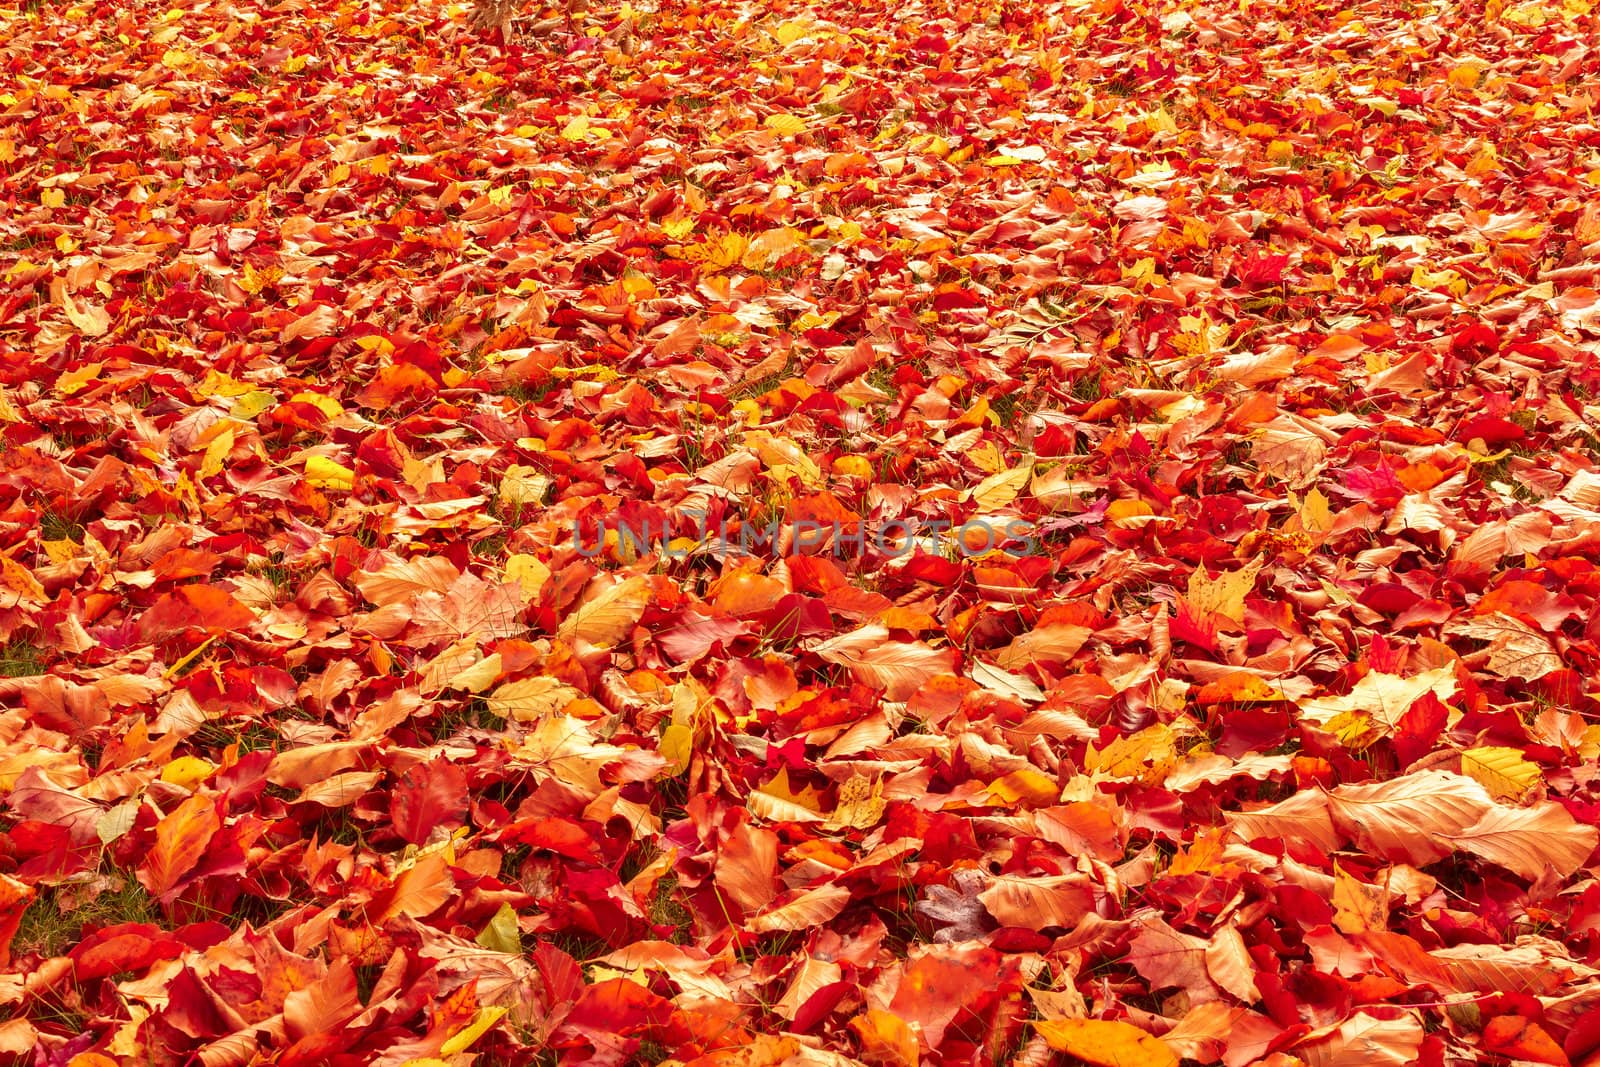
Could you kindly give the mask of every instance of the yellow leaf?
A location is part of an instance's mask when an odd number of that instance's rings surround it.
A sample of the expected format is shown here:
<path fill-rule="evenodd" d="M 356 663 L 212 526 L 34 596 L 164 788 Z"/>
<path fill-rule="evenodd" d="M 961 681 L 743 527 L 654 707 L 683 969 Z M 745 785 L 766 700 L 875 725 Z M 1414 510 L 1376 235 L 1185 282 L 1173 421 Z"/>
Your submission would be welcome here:
<path fill-rule="evenodd" d="M 65 200 L 65 191 L 59 188 L 50 188 L 42 191 L 40 197 L 41 205 L 47 208 L 58 208 L 64 206 Z"/>
<path fill-rule="evenodd" d="M 1314 536 L 1323 536 L 1331 530 L 1333 522 L 1329 501 L 1318 489 L 1313 488 L 1306 496 L 1299 513 L 1302 528 L 1305 532 Z"/>
<path fill-rule="evenodd" d="M 1165 724 L 1158 723 L 1129 736 L 1117 738 L 1098 753 L 1091 745 L 1086 751 L 1085 768 L 1109 778 L 1148 778 L 1147 764 L 1153 765 L 1158 781 L 1176 756 L 1173 730 Z"/>
<path fill-rule="evenodd" d="M 589 127 L 589 119 L 584 116 L 576 116 L 569 121 L 561 131 L 560 135 L 563 139 L 571 141 L 580 141 L 584 139 Z"/>
<path fill-rule="evenodd" d="M 93 362 L 77 369 L 63 374 L 56 380 L 55 387 L 56 391 L 64 396 L 70 396 L 97 379 L 104 367 L 104 362 Z"/>
<path fill-rule="evenodd" d="M 354 485 L 354 472 L 331 459 L 318 455 L 307 457 L 305 468 L 306 482 L 314 488 L 323 488 L 339 490 L 352 490 Z"/>
<path fill-rule="evenodd" d="M 492 951 L 515 955 L 520 954 L 522 950 L 520 934 L 516 911 L 506 902 L 499 909 L 476 938 L 476 943 Z"/>
<path fill-rule="evenodd" d="M 736 232 L 729 232 L 720 238 L 708 241 L 703 247 L 703 256 L 709 268 L 714 271 L 727 269 L 741 262 L 749 244 L 748 239 Z"/>
<path fill-rule="evenodd" d="M 1021 804 L 1030 807 L 1042 807 L 1055 803 L 1060 798 L 1060 789 L 1055 780 L 1032 768 L 1023 768 L 1012 772 L 988 785 L 986 792 L 1008 806 Z"/>
<path fill-rule="evenodd" d="M 226 427 L 211 440 L 206 449 L 198 474 L 201 479 L 208 478 L 220 473 L 228 456 L 235 445 L 235 435 L 232 427 Z"/>
<path fill-rule="evenodd" d="M 1197 567 L 1191 574 L 1185 601 L 1198 612 L 1221 615 L 1237 623 L 1244 623 L 1244 599 L 1253 590 L 1257 576 L 1264 564 L 1257 559 L 1240 570 L 1226 573 L 1214 580 L 1206 576 L 1203 568 Z"/>
<path fill-rule="evenodd" d="M 972 491 L 971 498 L 982 510 L 990 511 L 1005 507 L 1013 501 L 1027 484 L 1032 475 L 1032 464 L 1026 463 L 1017 467 L 994 474 L 980 482 Z"/>
<path fill-rule="evenodd" d="M 538 506 L 553 482 L 535 467 L 521 465 L 511 465 L 502 477 L 498 492 L 499 502 L 504 507 Z"/>
<path fill-rule="evenodd" d="M 1143 500 L 1123 498 L 1112 502 L 1106 509 L 1105 516 L 1107 522 L 1120 527 L 1137 526 L 1143 518 L 1154 515 L 1154 509 Z"/>
<path fill-rule="evenodd" d="M 1463 751 L 1461 757 L 1463 773 L 1477 781 L 1499 799 L 1518 799 L 1541 778 L 1541 770 L 1537 765 L 1527 760 L 1519 749 L 1502 746 L 1480 746 Z"/>
<path fill-rule="evenodd" d="M 1334 924 L 1341 932 L 1352 935 L 1369 931 L 1385 931 L 1388 927 L 1389 899 L 1386 887 L 1366 883 L 1350 875 L 1335 863 L 1332 902 L 1335 909 Z"/>
<path fill-rule="evenodd" d="M 530 602 L 536 597 L 551 574 L 550 568 L 532 555 L 519 553 L 511 555 L 506 561 L 504 571 L 505 581 L 519 584 L 521 591 L 521 598 L 524 603 Z"/>
<path fill-rule="evenodd" d="M 485 701 L 488 711 L 498 716 L 522 722 L 536 720 L 560 711 L 583 695 L 575 688 L 552 677 L 541 675 L 510 682 L 497 688 Z"/>
<path fill-rule="evenodd" d="M 665 220 L 662 224 L 662 232 L 670 239 L 676 241 L 681 240 L 689 234 L 693 232 L 697 224 L 696 218 L 678 218 Z"/>
<path fill-rule="evenodd" d="M 306 391 L 294 393 L 290 398 L 290 402 L 306 403 L 320 411 L 330 419 L 338 417 L 343 411 L 342 406 L 333 398 L 325 394 Z"/>
<path fill-rule="evenodd" d="M 780 44 L 786 47 L 797 41 L 806 35 L 808 27 L 806 22 L 799 20 L 793 20 L 780 24 L 774 32 L 774 36 Z"/>
<path fill-rule="evenodd" d="M 1121 1021 L 1089 1019 L 1042 1020 L 1034 1025 L 1051 1049 L 1069 1054 L 1097 1067 L 1179 1067 L 1179 1058 L 1163 1041 L 1131 1024 Z"/>
<path fill-rule="evenodd" d="M 669 761 L 668 775 L 675 776 L 688 769 L 693 749 L 694 732 L 690 727 L 677 723 L 666 726 L 659 743 L 658 750 L 663 757 Z"/>
<path fill-rule="evenodd" d="M 840 787 L 837 806 L 827 821 L 827 828 L 837 830 L 851 828 L 865 830 L 875 826 L 882 818 L 886 805 L 882 793 L 882 782 L 873 782 L 859 774 L 855 774 Z M 1054 783 L 1050 782 L 1052 800 L 1054 797 Z"/>
<path fill-rule="evenodd" d="M 243 276 L 239 284 L 248 294 L 257 295 L 265 289 L 276 284 L 283 276 L 285 272 L 282 268 L 271 266 L 258 271 L 253 265 L 247 262 L 244 267 Z"/>
<path fill-rule="evenodd" d="M 630 634 L 652 599 L 651 582 L 645 577 L 636 575 L 608 588 L 579 606 L 560 625 L 556 635 L 569 644 L 579 640 L 597 646 L 612 646 Z"/>
<path fill-rule="evenodd" d="M 277 401 L 272 393 L 259 389 L 250 389 L 235 400 L 230 410 L 233 415 L 241 419 L 251 419 L 275 405 Z"/>
<path fill-rule="evenodd" d="M 207 398 L 214 396 L 235 397 L 251 392 L 254 387 L 248 383 L 239 381 L 224 373 L 211 368 L 201 382 L 191 389 L 196 397 Z"/>
<path fill-rule="evenodd" d="M 183 756 L 172 761 L 163 768 L 160 780 L 192 791 L 196 786 L 210 777 L 216 770 L 215 766 L 206 760 L 192 756 Z"/>
<path fill-rule="evenodd" d="M 800 245 L 804 235 L 798 230 L 788 227 L 779 227 L 765 231 L 752 240 L 741 260 L 742 265 L 751 270 L 762 270 L 766 269 L 787 253 Z"/>
<path fill-rule="evenodd" d="M 805 131 L 807 127 L 806 122 L 798 116 L 786 113 L 770 115 L 764 121 L 765 127 L 783 136 L 791 137 L 796 136 Z"/>

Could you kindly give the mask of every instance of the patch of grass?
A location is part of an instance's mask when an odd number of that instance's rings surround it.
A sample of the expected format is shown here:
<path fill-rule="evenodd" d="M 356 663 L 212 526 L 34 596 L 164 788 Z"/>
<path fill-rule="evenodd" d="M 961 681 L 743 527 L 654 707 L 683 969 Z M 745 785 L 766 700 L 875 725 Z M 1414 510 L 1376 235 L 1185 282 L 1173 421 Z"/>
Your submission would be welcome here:
<path fill-rule="evenodd" d="M 0 677 L 30 677 L 44 674 L 46 670 L 46 662 L 44 650 L 28 641 L 13 639 L 0 652 Z"/>
<path fill-rule="evenodd" d="M 43 541 L 59 541 L 66 540 L 81 544 L 85 535 L 85 530 L 82 524 L 59 512 L 52 510 L 44 513 L 40 520 L 40 536 Z"/>
<path fill-rule="evenodd" d="M 126 923 L 153 923 L 158 921 L 159 911 L 156 903 L 135 879 L 118 875 L 122 883 L 119 889 L 107 891 L 69 912 L 61 910 L 60 891 L 43 891 L 25 910 L 13 941 L 13 954 L 36 953 L 44 957 L 60 956 L 77 943 L 85 927 L 101 928 Z"/>
<path fill-rule="evenodd" d="M 653 1040 L 646 1039 L 641 1041 L 638 1048 L 630 1059 L 629 1063 L 652 1067 L 670 1058 L 672 1052 L 666 1046 Z"/>
<path fill-rule="evenodd" d="M 561 385 L 553 376 L 538 382 L 515 382 L 503 388 L 501 394 L 520 403 L 529 404 L 536 404 L 542 401 Z"/>
<path fill-rule="evenodd" d="M 582 964 L 608 954 L 612 951 L 611 946 L 600 938 L 582 931 L 560 931 L 543 938 L 554 947 L 564 952 L 578 962 Z"/>
<path fill-rule="evenodd" d="M 657 881 L 654 893 L 646 912 L 653 924 L 673 927 L 668 939 L 674 943 L 683 944 L 690 942 L 693 919 L 692 913 L 684 903 L 677 898 L 678 880 L 675 874 L 668 874 Z"/>

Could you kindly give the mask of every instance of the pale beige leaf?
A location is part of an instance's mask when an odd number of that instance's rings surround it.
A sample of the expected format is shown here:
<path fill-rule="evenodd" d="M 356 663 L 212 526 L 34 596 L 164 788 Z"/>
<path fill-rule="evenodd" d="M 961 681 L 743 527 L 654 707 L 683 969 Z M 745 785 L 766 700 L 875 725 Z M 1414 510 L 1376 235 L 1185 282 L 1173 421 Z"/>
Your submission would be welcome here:
<path fill-rule="evenodd" d="M 933 676 L 953 673 L 955 658 L 954 649 L 935 649 L 920 641 L 907 642 L 892 640 L 887 629 L 878 623 L 869 625 L 813 646 L 812 650 L 826 661 L 846 666 L 859 682 L 885 690 L 889 700 L 905 700 Z"/>
<path fill-rule="evenodd" d="M 345 771 L 309 784 L 299 793 L 298 802 L 311 802 L 330 809 L 348 806 L 358 800 L 377 785 L 384 776 L 384 771 Z"/>
<path fill-rule="evenodd" d="M 1244 842 L 1260 839 L 1282 838 L 1302 841 L 1325 852 L 1332 852 L 1343 842 L 1333 824 L 1326 797 L 1318 792 L 1301 791 L 1278 803 L 1250 812 L 1230 813 L 1227 818 L 1230 829 Z"/>
<path fill-rule="evenodd" d="M 1256 386 L 1287 377 L 1293 371 L 1301 356 L 1299 351 L 1291 345 L 1277 343 L 1259 351 L 1230 353 L 1216 369 L 1215 373 L 1218 378 L 1248 386 Z"/>
<path fill-rule="evenodd" d="M 836 917 L 851 900 L 850 889 L 834 884 L 828 884 L 806 891 L 788 902 L 754 917 L 746 923 L 746 928 L 757 933 L 804 930 L 818 927 Z"/>
<path fill-rule="evenodd" d="M 83 335 L 89 337 L 98 337 L 106 333 L 110 328 L 111 320 L 109 313 L 101 306 L 85 302 L 81 304 L 72 296 L 62 293 L 62 309 L 69 322 Z"/>
<path fill-rule="evenodd" d="M 285 344 L 303 337 L 318 337 L 330 335 L 338 326 L 340 317 L 338 309 L 330 306 L 321 306 L 298 318 L 282 329 L 278 339 Z"/>
<path fill-rule="evenodd" d="M 461 574 L 450 561 L 442 557 L 421 556 L 411 560 L 392 563 L 375 572 L 357 572 L 351 579 L 364 598 L 378 607 L 404 603 L 417 594 L 426 591 L 446 593 Z"/>
<path fill-rule="evenodd" d="M 1333 821 L 1362 847 L 1382 857 L 1422 866 L 1442 858 L 1452 851 L 1448 835 L 1459 834 L 1482 819 L 1493 805 L 1483 786 L 1468 778 L 1431 769 L 1384 781 L 1337 787 L 1327 797 Z"/>
<path fill-rule="evenodd" d="M 1432 950 L 1428 955 L 1445 970 L 1456 989 L 1465 992 L 1508 992 L 1547 995 L 1575 979 L 1590 979 L 1600 972 L 1571 958 L 1566 948 L 1559 943 L 1539 938 L 1529 938 L 1526 942 L 1511 946 L 1488 944 L 1465 944 Z"/>
<path fill-rule="evenodd" d="M 501 685 L 485 698 L 485 705 L 492 714 L 521 722 L 531 722 L 560 712 L 574 701 L 581 698 L 582 693 L 574 687 L 558 679 L 546 676 L 533 676 Z"/>
<path fill-rule="evenodd" d="M 1327 446 L 1320 437 L 1288 420 L 1280 418 L 1267 425 L 1251 442 L 1250 461 L 1262 472 L 1286 482 L 1290 488 L 1299 489 L 1313 484 L 1326 460 Z"/>
<path fill-rule="evenodd" d="M 1087 877 L 1081 874 L 1029 877 L 1003 874 L 978 895 L 978 899 L 995 920 L 1005 926 L 1036 930 L 1054 927 L 1071 930 L 1084 915 L 1093 910 L 1093 889 Z"/>
<path fill-rule="evenodd" d="M 1309 1039 L 1293 1047 L 1292 1052 L 1311 1067 L 1407 1067 L 1418 1062 L 1418 1052 L 1424 1037 L 1424 1028 L 1414 1014 L 1402 1014 L 1392 1019 L 1381 1019 L 1359 1011 L 1339 1025 L 1312 1032 Z"/>
<path fill-rule="evenodd" d="M 1298 704 L 1301 717 L 1322 725 L 1348 712 L 1363 712 L 1387 731 L 1392 732 L 1400 719 L 1415 701 L 1425 693 L 1431 692 L 1441 701 L 1448 701 L 1458 690 L 1454 666 L 1450 665 L 1420 673 L 1409 678 L 1373 671 L 1363 676 L 1348 694 L 1303 700 Z"/>
<path fill-rule="evenodd" d="M 1073 658 L 1094 632 L 1091 628 L 1062 623 L 1050 623 L 1018 636 L 995 658 L 999 666 L 1009 671 L 1016 671 L 1034 663 L 1064 663 Z"/>
<path fill-rule="evenodd" d="M 1205 967 L 1212 981 L 1223 990 L 1242 1002 L 1252 1003 L 1259 999 L 1255 981 L 1256 967 L 1242 936 L 1234 926 L 1228 926 L 1217 930 L 1204 950 Z"/>
<path fill-rule="evenodd" d="M 1503 679 L 1537 680 L 1564 667 L 1562 659 L 1545 636 L 1519 620 L 1501 613 L 1495 613 L 1479 617 L 1456 621 L 1444 628 L 1448 636 L 1462 636 L 1489 642 L 1487 669 Z"/>
<path fill-rule="evenodd" d="M 656 752 L 618 746 L 598 741 L 587 722 L 558 712 L 541 717 L 519 746 L 509 751 L 511 766 L 530 768 L 538 780 L 554 779 L 570 789 L 581 790 L 590 800 L 599 795 L 607 784 L 618 785 L 649 779 L 667 769 L 668 761 Z"/>
<path fill-rule="evenodd" d="M 1595 827 L 1578 824 L 1563 806 L 1552 802 L 1545 802 L 1530 808 L 1494 807 L 1471 825 L 1457 832 L 1441 832 L 1441 836 L 1458 848 L 1488 860 L 1528 879 L 1539 878 L 1549 866 L 1565 879 L 1583 865 L 1595 847 L 1600 834 Z"/>

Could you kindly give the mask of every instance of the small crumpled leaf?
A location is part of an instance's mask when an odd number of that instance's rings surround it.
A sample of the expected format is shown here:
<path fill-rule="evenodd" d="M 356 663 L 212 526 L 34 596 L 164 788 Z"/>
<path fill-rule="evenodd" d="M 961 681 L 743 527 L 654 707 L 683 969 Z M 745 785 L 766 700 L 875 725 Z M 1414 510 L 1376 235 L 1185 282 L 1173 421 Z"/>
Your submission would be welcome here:
<path fill-rule="evenodd" d="M 988 879 L 980 872 L 969 867 L 952 873 L 951 886 L 932 885 L 928 888 L 926 897 L 915 905 L 915 911 L 943 925 L 934 932 L 934 943 L 951 943 L 977 940 L 996 927 L 979 897 Z"/>
<path fill-rule="evenodd" d="M 475 939 L 477 944 L 490 950 L 514 955 L 521 954 L 521 938 L 516 911 L 508 903 L 502 905 Z"/>

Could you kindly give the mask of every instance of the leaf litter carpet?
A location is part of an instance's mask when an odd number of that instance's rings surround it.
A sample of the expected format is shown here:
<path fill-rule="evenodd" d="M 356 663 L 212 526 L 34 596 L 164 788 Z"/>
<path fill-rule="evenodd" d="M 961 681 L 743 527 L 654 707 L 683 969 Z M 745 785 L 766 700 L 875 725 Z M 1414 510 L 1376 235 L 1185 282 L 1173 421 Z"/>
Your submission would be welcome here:
<path fill-rule="evenodd" d="M 34 1067 L 682 1063 L 734 1065 L 1596 1063 L 1600 1039 L 1596 841 L 1600 371 L 1600 63 L 1590 2 L 1337 3 L 627 3 L 517 12 L 502 32 L 439 3 L 142 3 L 0 7 L 0 1055 Z"/>

